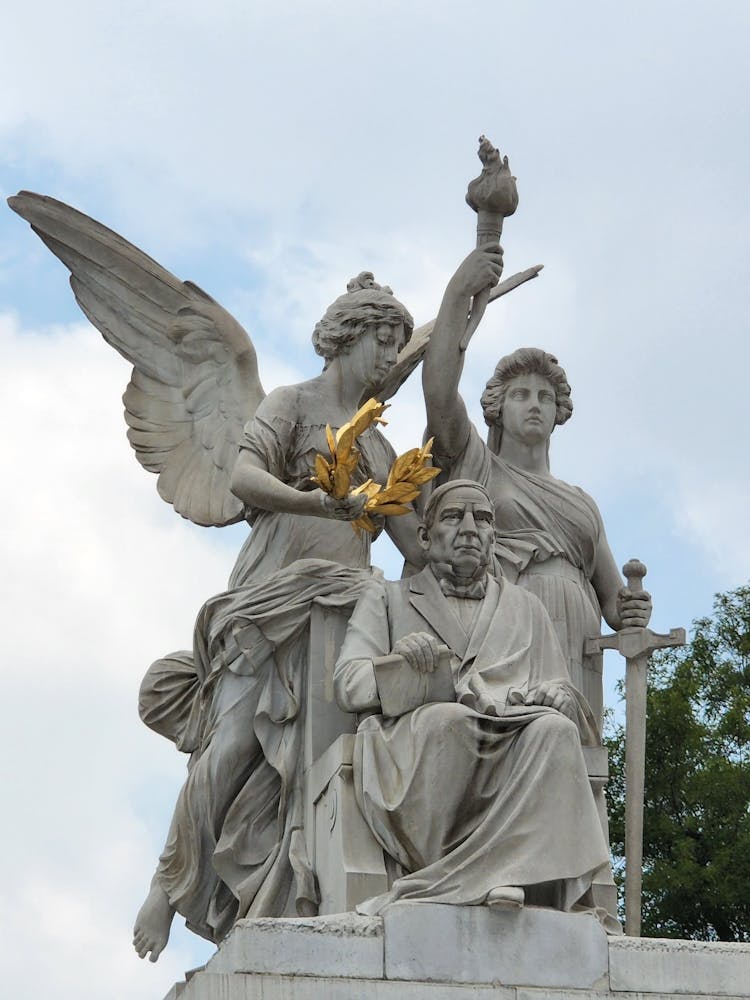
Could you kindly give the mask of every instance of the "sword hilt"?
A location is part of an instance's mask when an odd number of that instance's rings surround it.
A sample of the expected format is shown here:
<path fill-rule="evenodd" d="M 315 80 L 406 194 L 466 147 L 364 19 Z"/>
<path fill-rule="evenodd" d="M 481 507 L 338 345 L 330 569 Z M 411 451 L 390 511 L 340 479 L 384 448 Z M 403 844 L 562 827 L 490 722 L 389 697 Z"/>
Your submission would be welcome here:
<path fill-rule="evenodd" d="M 647 567 L 640 561 L 636 559 L 630 559 L 622 568 L 622 572 L 627 582 L 627 588 L 633 593 L 643 590 L 643 580 L 647 573 Z"/>

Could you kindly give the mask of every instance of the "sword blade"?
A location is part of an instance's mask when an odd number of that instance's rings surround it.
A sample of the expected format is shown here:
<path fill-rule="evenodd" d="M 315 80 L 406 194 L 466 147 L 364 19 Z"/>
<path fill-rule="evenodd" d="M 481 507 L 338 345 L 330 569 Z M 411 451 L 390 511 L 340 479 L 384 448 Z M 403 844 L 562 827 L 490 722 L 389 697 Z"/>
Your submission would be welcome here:
<path fill-rule="evenodd" d="M 646 704 L 648 651 L 626 660 L 626 729 L 625 766 L 626 788 L 625 819 L 625 931 L 630 936 L 639 937 L 641 932 L 641 906 L 643 850 L 643 823 L 645 780 Z"/>

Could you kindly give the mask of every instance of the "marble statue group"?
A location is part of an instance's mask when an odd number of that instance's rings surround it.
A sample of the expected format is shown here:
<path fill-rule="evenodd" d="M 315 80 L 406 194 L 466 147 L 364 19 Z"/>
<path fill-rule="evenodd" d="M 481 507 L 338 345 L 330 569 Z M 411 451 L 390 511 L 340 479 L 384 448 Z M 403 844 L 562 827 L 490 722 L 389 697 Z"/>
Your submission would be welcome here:
<path fill-rule="evenodd" d="M 323 364 L 318 377 L 264 394 L 251 341 L 238 322 L 197 285 L 179 280 L 106 227 L 52 199 L 24 192 L 9 201 L 68 268 L 77 302 L 106 340 L 134 366 L 124 399 L 130 441 L 142 466 L 158 475 L 159 494 L 194 523 L 219 526 L 245 520 L 252 526 L 224 592 L 209 598 L 198 613 L 191 648 L 160 657 L 148 670 L 140 690 L 140 717 L 189 757 L 187 775 L 133 935 L 137 954 L 157 961 L 177 912 L 198 935 L 219 943 L 239 918 L 316 914 L 321 903 L 315 862 L 306 840 L 303 744 L 309 719 L 305 691 L 311 669 L 310 621 L 316 606 L 350 621 L 335 663 L 332 695 L 354 729 L 353 784 L 359 811 L 390 865 L 388 891 L 357 902 L 360 913 L 376 914 L 401 899 L 471 906 L 590 908 L 612 932 L 617 916 L 595 891 L 610 863 L 601 786 L 590 781 L 584 750 L 601 745 L 602 705 L 601 657 L 588 654 L 586 640 L 600 634 L 602 617 L 615 630 L 649 623 L 649 594 L 623 586 L 597 506 L 583 490 L 555 478 L 550 471 L 550 436 L 572 413 L 571 388 L 557 359 L 539 348 L 521 348 L 501 358 L 481 398 L 487 436 L 472 424 L 458 389 L 468 340 L 502 274 L 501 219 L 516 210 L 517 194 L 506 160 L 485 140 L 480 148 L 483 170 L 471 196 L 479 217 L 478 243 L 449 281 L 433 328 L 414 352 L 413 318 L 388 288 L 360 273 L 314 327 L 313 345 Z M 397 455 L 374 424 L 356 439 L 359 461 L 345 496 L 325 492 L 312 481 L 317 456 L 366 399 L 390 396 L 421 359 L 427 426 L 439 475 L 403 515 L 375 517 L 375 530 L 386 530 L 405 560 L 402 580 L 386 582 L 370 564 L 371 533 L 351 528 L 366 509 L 366 482 L 385 483 Z"/>

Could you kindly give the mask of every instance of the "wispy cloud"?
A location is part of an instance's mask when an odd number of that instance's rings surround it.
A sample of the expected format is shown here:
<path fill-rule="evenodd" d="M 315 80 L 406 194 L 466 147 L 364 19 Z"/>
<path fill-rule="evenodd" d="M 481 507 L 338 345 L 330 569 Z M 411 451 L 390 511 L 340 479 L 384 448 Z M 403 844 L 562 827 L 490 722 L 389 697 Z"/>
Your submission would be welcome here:
<path fill-rule="evenodd" d="M 498 356 L 522 344 L 538 344 L 558 354 L 572 382 L 576 413 L 553 438 L 553 473 L 589 489 L 601 506 L 617 560 L 640 554 L 671 627 L 709 610 L 711 592 L 741 583 L 750 575 L 746 385 L 750 354 L 746 335 L 748 134 L 746 116 L 748 6 L 722 3 L 721 13 L 700 5 L 503 4 L 480 0 L 459 15 L 449 2 L 341 6 L 321 0 L 279 6 L 226 2 L 209 11 L 194 0 L 158 0 L 137 9 L 73 0 L 63 7 L 39 0 L 4 11 L 4 49 L 0 72 L 0 192 L 38 188 L 93 214 L 231 308 L 255 338 L 265 388 L 296 381 L 320 368 L 308 341 L 315 322 L 354 272 L 373 269 L 423 322 L 435 315 L 446 280 L 473 242 L 474 218 L 462 200 L 467 181 L 480 168 L 473 151 L 482 130 L 509 153 L 522 200 L 504 235 L 508 272 L 544 262 L 542 277 L 491 307 L 469 351 L 461 389 L 480 427 L 479 394 Z M 129 451 L 119 402 L 129 370 L 77 316 L 63 272 L 17 216 L 0 214 L 0 431 L 6 471 L 2 501 L 4 653 L 0 666 L 12 708 L 9 714 L 8 815 L 25 818 L 10 829 L 12 924 L 1 935 L 16 965 L 6 985 L 18 1000 L 48 994 L 78 1000 L 102 996 L 116 979 L 118 998 L 156 996 L 203 953 L 179 937 L 155 969 L 130 957 L 130 923 L 160 848 L 185 762 L 135 718 L 139 676 L 156 655 L 189 645 L 194 615 L 203 600 L 223 587 L 244 530 L 205 531 L 177 519 Z M 402 451 L 421 438 L 423 412 L 417 375 L 389 412 L 391 441 Z M 398 560 L 382 542 L 376 558 L 397 574 Z"/>

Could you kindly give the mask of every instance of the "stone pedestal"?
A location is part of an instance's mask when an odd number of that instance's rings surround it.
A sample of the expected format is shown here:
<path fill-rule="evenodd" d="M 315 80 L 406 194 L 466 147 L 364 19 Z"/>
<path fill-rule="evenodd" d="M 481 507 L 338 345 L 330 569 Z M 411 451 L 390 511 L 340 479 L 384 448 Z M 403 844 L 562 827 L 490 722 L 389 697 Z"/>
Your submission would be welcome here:
<path fill-rule="evenodd" d="M 750 1000 L 750 945 L 693 942 L 658 939 L 608 938 L 594 916 L 526 907 L 514 911 L 403 902 L 390 907 L 381 918 L 362 917 L 351 913 L 306 919 L 240 920 L 206 966 L 172 988 L 165 1000 L 699 1000 Z"/>

